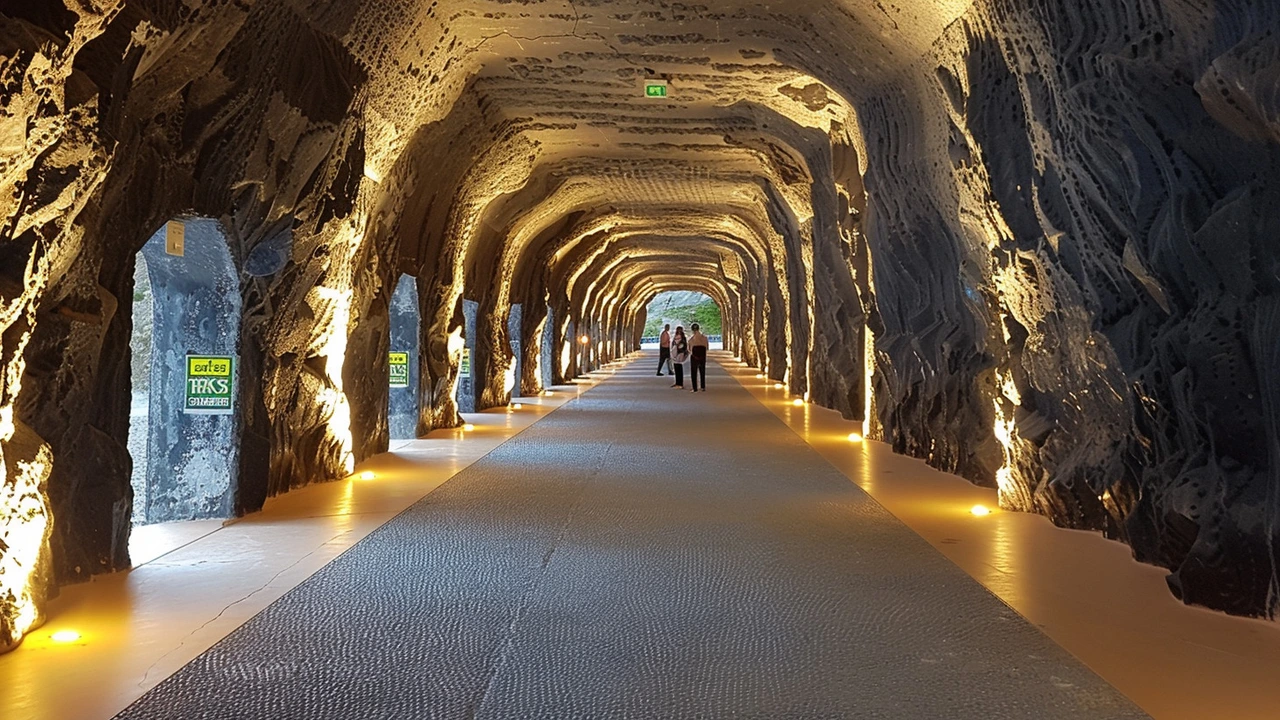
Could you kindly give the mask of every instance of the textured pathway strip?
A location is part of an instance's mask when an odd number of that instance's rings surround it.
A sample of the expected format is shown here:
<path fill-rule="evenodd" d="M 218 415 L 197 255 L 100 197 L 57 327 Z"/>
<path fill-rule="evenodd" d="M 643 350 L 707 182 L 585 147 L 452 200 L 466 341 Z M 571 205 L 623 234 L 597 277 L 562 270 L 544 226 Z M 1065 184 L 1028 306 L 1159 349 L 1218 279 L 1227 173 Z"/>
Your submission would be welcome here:
<path fill-rule="evenodd" d="M 375 532 L 128 708 L 121 719 L 306 718 L 342 720 L 396 718 L 717 718 L 1089 719 L 1146 717 L 1137 708 L 972 580 L 853 485 L 713 364 L 707 395 L 679 392 L 638 362 L 512 439 Z"/>

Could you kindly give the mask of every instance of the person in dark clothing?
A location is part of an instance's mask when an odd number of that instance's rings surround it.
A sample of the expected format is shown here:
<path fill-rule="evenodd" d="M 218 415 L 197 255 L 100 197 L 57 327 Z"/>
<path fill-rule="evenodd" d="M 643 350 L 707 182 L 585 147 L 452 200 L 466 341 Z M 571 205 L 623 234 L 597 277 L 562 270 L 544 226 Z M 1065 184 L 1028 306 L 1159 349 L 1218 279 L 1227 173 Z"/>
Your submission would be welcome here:
<path fill-rule="evenodd" d="M 683 364 L 688 357 L 688 344 L 682 326 L 677 326 L 671 348 L 671 361 L 675 376 L 675 382 L 671 387 L 678 388 L 683 388 Z"/>
<path fill-rule="evenodd" d="M 706 369 L 707 353 L 709 346 L 709 339 L 701 333 L 699 324 L 695 323 L 691 327 L 693 333 L 688 342 L 690 354 L 690 375 L 692 383 L 692 391 L 697 392 L 699 388 L 699 378 L 701 378 L 701 388 L 705 393 L 706 387 Z"/>
<path fill-rule="evenodd" d="M 660 338 L 659 357 L 659 361 L 656 376 L 664 376 L 663 370 L 664 364 L 670 366 L 670 348 L 671 342 L 670 325 L 666 323 Z"/>

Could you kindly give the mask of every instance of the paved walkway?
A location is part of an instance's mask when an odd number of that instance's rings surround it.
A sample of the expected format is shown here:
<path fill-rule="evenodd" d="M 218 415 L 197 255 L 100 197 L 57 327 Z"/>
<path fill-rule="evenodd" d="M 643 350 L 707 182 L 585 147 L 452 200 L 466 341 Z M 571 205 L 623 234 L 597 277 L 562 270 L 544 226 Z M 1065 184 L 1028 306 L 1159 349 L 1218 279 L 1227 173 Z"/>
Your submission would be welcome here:
<path fill-rule="evenodd" d="M 860 718 L 978 719 L 1139 718 L 1144 714 L 964 574 L 837 472 L 713 364 L 707 395 L 676 391 L 643 361 L 519 434 L 355 546 L 123 712 L 122 718 Z"/>

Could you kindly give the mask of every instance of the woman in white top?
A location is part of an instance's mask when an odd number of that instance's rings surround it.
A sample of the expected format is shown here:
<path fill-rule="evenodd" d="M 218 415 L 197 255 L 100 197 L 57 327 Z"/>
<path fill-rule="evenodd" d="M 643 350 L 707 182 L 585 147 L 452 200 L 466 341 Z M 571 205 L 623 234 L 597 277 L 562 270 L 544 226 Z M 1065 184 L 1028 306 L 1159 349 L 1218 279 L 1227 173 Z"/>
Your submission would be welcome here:
<path fill-rule="evenodd" d="M 675 382 L 671 387 L 678 388 L 683 388 L 683 364 L 688 357 L 688 344 L 682 326 L 677 326 L 674 336 L 671 343 L 671 363 L 674 370 L 675 378 Z"/>

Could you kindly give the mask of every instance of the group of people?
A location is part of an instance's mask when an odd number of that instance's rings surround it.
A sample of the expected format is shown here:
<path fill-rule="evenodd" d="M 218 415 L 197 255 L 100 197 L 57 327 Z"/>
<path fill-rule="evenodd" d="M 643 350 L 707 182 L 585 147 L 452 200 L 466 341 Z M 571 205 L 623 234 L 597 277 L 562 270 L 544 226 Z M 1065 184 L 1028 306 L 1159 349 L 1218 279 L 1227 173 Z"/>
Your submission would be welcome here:
<path fill-rule="evenodd" d="M 683 326 L 677 326 L 673 337 L 670 324 L 666 324 L 660 337 L 659 350 L 659 361 L 657 376 L 663 376 L 664 365 L 673 371 L 675 382 L 671 387 L 676 388 L 684 388 L 683 365 L 687 360 L 690 364 L 690 375 L 692 386 L 692 392 L 697 392 L 701 380 L 701 390 L 706 391 L 706 363 L 709 344 L 708 338 L 700 330 L 699 323 L 693 323 L 691 327 L 692 335 L 686 338 Z"/>

